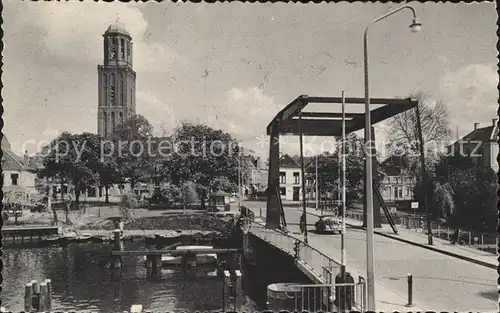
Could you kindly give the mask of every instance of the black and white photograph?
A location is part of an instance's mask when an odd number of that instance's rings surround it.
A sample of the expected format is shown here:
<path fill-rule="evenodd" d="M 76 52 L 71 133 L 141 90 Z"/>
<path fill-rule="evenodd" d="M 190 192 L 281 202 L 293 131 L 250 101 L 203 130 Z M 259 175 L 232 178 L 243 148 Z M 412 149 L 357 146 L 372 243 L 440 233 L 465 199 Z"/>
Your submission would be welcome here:
<path fill-rule="evenodd" d="M 216 312 L 499 312 L 498 254 L 499 86 L 496 2 L 326 2 L 316 3 L 258 2 L 82 1 L 2 1 L 2 135 L 1 139 L 2 197 L 0 312 L 101 312 L 105 313 Z"/>

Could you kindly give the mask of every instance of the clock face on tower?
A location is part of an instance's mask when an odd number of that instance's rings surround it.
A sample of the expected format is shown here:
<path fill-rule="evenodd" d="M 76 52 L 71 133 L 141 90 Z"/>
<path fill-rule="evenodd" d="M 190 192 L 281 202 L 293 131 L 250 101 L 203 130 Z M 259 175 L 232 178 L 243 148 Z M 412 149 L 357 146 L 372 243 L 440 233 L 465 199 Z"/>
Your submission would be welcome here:
<path fill-rule="evenodd" d="M 117 22 L 109 26 L 103 36 L 104 54 L 103 64 L 98 66 L 99 84 L 98 113 L 98 134 L 103 137 L 107 137 L 113 134 L 117 126 L 121 125 L 131 116 L 135 114 L 135 79 L 136 75 L 133 69 L 132 64 L 133 50 L 132 39 L 130 35 L 126 30 L 123 24 Z"/>

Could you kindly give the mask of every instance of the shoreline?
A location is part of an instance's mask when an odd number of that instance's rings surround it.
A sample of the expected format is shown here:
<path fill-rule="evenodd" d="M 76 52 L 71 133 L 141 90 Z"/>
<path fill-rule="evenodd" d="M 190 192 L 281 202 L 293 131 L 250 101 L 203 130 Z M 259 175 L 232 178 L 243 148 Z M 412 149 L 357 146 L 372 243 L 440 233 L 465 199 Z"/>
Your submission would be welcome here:
<path fill-rule="evenodd" d="M 220 232 L 214 231 L 184 230 L 124 230 L 122 236 L 122 241 L 132 241 L 141 240 L 145 241 L 146 245 L 166 245 L 178 242 L 199 242 L 224 241 L 228 239 L 231 235 L 224 235 Z M 74 231 L 73 230 L 65 233 L 40 239 L 36 238 L 31 240 L 27 239 L 21 242 L 13 240 L 9 238 L 4 238 L 4 246 L 10 246 L 37 247 L 57 245 L 64 245 L 78 243 L 112 243 L 114 240 L 113 235 L 113 231 L 105 230 L 83 230 Z"/>

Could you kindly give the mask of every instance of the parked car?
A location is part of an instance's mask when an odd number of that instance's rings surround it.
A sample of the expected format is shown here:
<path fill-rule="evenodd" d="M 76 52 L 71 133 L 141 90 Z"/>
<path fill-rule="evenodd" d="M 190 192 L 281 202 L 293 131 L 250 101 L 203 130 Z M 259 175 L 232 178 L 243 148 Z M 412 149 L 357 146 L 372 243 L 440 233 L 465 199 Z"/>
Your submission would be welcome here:
<path fill-rule="evenodd" d="M 338 233 L 340 234 L 342 232 L 341 225 L 341 220 L 338 216 L 330 214 L 331 215 L 321 215 L 318 220 L 315 224 L 316 232 L 320 234 L 327 233 L 327 232 Z"/>

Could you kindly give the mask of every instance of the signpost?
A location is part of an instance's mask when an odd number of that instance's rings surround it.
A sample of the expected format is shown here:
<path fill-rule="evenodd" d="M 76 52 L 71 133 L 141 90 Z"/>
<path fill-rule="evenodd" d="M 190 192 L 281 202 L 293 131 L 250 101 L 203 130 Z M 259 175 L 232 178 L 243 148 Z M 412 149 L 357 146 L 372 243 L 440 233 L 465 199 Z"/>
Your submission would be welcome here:
<path fill-rule="evenodd" d="M 418 209 L 419 205 L 419 203 L 417 202 L 411 202 L 411 208 L 413 209 L 414 213 L 415 216 L 416 214 L 416 209 Z"/>

